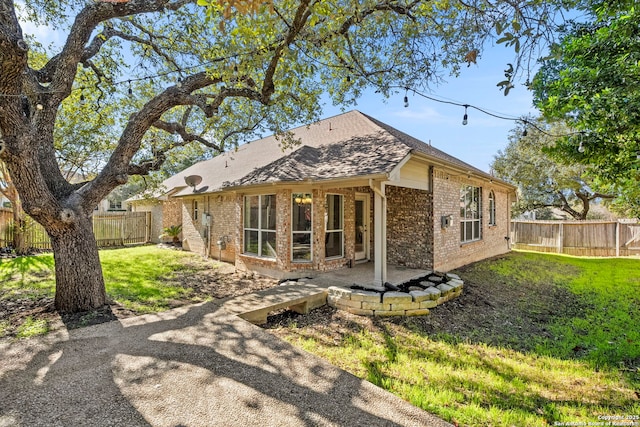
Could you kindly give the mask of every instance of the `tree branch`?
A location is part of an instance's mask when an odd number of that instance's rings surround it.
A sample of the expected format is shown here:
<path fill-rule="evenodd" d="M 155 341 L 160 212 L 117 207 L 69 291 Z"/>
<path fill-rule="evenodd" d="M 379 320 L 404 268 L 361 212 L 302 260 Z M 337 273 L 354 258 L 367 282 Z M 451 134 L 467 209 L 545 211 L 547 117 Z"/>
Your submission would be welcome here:
<path fill-rule="evenodd" d="M 188 143 L 196 141 L 210 148 L 214 149 L 219 153 L 223 152 L 223 147 L 208 140 L 202 136 L 189 132 L 184 124 L 173 122 L 166 122 L 158 119 L 152 126 L 158 129 L 163 130 L 168 133 L 175 135 L 176 134 L 180 136 L 183 142 L 181 143 L 175 143 L 166 148 L 157 152 L 166 152 L 177 147 L 187 145 Z"/>
<path fill-rule="evenodd" d="M 311 14 L 311 9 L 309 8 L 310 0 L 301 0 L 296 12 L 294 19 L 289 28 L 286 35 L 281 43 L 275 48 L 274 53 L 266 69 L 261 92 L 262 97 L 261 102 L 266 105 L 268 104 L 271 96 L 275 90 L 275 85 L 273 79 L 279 62 L 286 48 L 293 44 L 297 36 L 304 28 L 307 20 Z"/>
<path fill-rule="evenodd" d="M 118 18 L 140 14 L 161 11 L 166 9 L 177 10 L 187 4 L 196 2 L 193 0 L 181 0 L 173 2 L 169 0 L 132 0 L 125 2 L 111 2 L 101 1 L 89 3 L 85 8 L 80 11 L 71 27 L 67 40 L 61 52 L 53 59 L 54 65 L 45 65 L 45 69 L 51 69 L 51 84 L 47 91 L 51 94 L 51 105 L 58 106 L 70 93 L 78 65 L 83 59 L 89 59 L 92 55 L 92 49 L 96 49 L 94 55 L 102 44 L 96 39 L 87 47 L 91 34 L 100 23 L 114 18 Z M 111 34 L 108 25 L 105 29 L 105 34 Z"/>

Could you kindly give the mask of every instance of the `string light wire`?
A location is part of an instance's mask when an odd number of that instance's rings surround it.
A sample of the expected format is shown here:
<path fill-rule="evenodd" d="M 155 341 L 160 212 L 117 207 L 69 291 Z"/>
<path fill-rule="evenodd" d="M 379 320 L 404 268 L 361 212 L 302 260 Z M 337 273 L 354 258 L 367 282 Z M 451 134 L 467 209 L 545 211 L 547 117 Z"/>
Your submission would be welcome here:
<path fill-rule="evenodd" d="M 576 135 L 584 135 L 584 131 L 577 131 L 564 134 L 553 134 L 548 132 L 529 120 L 525 119 L 492 112 L 482 107 L 466 103 L 443 99 L 428 95 L 417 90 L 406 86 L 390 86 L 391 89 L 404 89 L 405 94 L 403 99 L 405 108 L 409 106 L 408 97 L 409 90 L 415 95 L 419 96 L 434 102 L 462 107 L 464 108 L 464 115 L 462 123 L 465 126 L 468 122 L 468 109 L 473 109 L 491 117 L 508 121 L 519 122 L 528 127 L 536 129 L 537 131 L 550 137 L 558 138 Z M 112 86 L 128 85 L 128 96 L 132 95 L 131 83 L 147 80 L 153 83 L 155 78 L 166 77 L 173 74 L 179 74 L 177 81 L 176 86 L 180 87 L 183 81 L 182 74 L 186 71 L 194 70 L 212 65 L 216 63 L 237 58 L 252 53 L 241 53 L 225 57 L 217 58 L 213 60 L 196 65 L 186 67 L 162 72 L 152 75 L 125 79 L 113 82 Z M 81 86 L 72 89 L 72 91 L 81 91 L 81 102 L 84 97 L 83 91 L 91 88 L 88 86 Z M 24 94 L 4 94 L 0 93 L 0 97 L 22 97 Z M 56 93 L 56 91 L 44 91 L 40 93 L 46 94 Z M 526 128 L 522 135 L 526 137 Z M 40 103 L 38 108 L 42 108 Z"/>
<path fill-rule="evenodd" d="M 558 138 L 576 135 L 584 135 L 584 131 L 577 131 L 564 134 L 552 134 L 541 128 L 531 121 L 523 118 L 504 115 L 505 114 L 491 112 L 484 108 L 476 106 L 471 104 L 463 103 L 451 100 L 442 99 L 431 96 L 414 89 L 403 86 L 391 86 L 392 89 L 403 89 L 406 91 L 412 91 L 414 95 L 416 95 L 435 102 L 457 106 L 464 108 L 464 114 L 462 124 L 465 125 L 468 123 L 468 115 L 467 110 L 472 109 L 476 110 L 484 114 L 498 119 L 522 123 L 524 125 L 535 129 L 541 133 L 551 137 Z"/>

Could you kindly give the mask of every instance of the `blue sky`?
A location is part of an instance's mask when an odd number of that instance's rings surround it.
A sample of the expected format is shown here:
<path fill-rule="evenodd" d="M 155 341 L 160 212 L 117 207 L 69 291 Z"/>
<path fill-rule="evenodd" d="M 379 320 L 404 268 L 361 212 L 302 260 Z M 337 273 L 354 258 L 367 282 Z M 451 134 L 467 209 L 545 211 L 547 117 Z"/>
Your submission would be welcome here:
<path fill-rule="evenodd" d="M 404 92 L 385 101 L 379 94 L 369 93 L 359 100 L 356 109 L 396 128 L 436 147 L 482 170 L 489 172 L 491 163 L 498 151 L 506 147 L 508 132 L 516 126 L 514 121 L 495 118 L 474 109 L 468 109 L 468 125 L 462 126 L 464 111 L 463 107 L 436 102 L 408 92 L 409 107 L 405 108 L 403 100 Z M 427 95 L 461 104 L 469 104 L 501 116 L 519 118 L 535 112 L 532 102 L 532 95 L 523 85 L 525 78 L 506 96 L 495 86 L 499 81 L 504 80 L 504 70 L 513 58 L 513 51 L 500 45 L 487 48 L 479 62 L 463 68 L 459 77 L 447 77 L 447 82 L 433 88 Z M 324 109 L 324 116 L 328 117 L 340 113 L 340 108 L 327 105 Z"/>

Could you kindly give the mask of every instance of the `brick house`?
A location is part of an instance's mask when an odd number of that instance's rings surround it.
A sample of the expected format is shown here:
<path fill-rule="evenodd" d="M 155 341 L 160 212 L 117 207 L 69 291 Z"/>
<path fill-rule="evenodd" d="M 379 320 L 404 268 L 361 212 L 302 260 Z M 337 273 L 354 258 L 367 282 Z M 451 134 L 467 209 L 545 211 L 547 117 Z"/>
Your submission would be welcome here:
<path fill-rule="evenodd" d="M 196 164 L 163 182 L 167 190 L 160 203 L 134 202 L 133 210 L 151 210 L 157 230 L 182 223 L 183 248 L 235 264 L 237 268 L 279 278 L 308 277 L 323 271 L 351 267 L 354 263 L 371 261 L 374 266 L 374 284 L 386 282 L 387 265 L 444 271 L 509 251 L 510 206 L 515 197 L 515 187 L 358 111 L 352 111 L 292 130 L 301 144 L 283 151 L 273 136 L 244 144 L 235 150 Z M 187 176 L 200 177 L 191 180 L 192 187 L 184 182 Z"/>

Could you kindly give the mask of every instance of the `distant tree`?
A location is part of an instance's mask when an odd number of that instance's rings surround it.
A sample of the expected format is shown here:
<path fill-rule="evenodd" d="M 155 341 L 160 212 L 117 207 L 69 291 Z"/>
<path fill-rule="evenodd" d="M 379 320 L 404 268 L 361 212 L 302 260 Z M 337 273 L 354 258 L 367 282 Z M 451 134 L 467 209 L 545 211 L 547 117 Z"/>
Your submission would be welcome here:
<path fill-rule="evenodd" d="M 554 28 L 557 13 L 572 3 L 563 0 L 539 2 L 437 2 L 425 0 L 339 0 L 335 1 L 303 0 L 245 1 L 209 0 L 0 0 L 0 143 L 4 150 L 0 156 L 13 178 L 27 213 L 46 228 L 52 242 L 56 272 L 55 307 L 60 311 L 84 311 L 106 304 L 106 295 L 96 243 L 91 230 L 92 209 L 116 187 L 126 183 L 131 176 L 143 176 L 159 169 L 173 150 L 198 142 L 217 152 L 264 131 L 279 133 L 284 145 L 294 142 L 284 131 L 294 124 L 314 122 L 319 116 L 321 95 L 327 91 L 335 104 L 352 105 L 365 88 L 375 88 L 385 97 L 408 88 L 424 89 L 447 72 L 456 74 L 460 67 L 478 60 L 486 43 L 498 33 L 509 34 L 517 57 L 527 56 Z M 60 47 L 23 35 L 23 23 L 47 25 L 66 36 Z M 82 166 L 86 181 L 70 183 L 64 176 L 63 162 Z"/>
<path fill-rule="evenodd" d="M 594 188 L 619 195 L 611 206 L 619 212 L 640 217 L 640 113 L 640 79 L 638 69 L 640 58 L 640 9 L 635 1 L 622 0 L 612 2 L 588 1 L 585 9 L 587 22 L 569 25 L 559 44 L 554 48 L 550 57 L 543 65 L 533 81 L 535 101 L 547 120 L 562 120 L 577 132 L 573 136 L 560 139 L 551 149 L 565 161 L 589 166 Z"/>
<path fill-rule="evenodd" d="M 509 133 L 509 143 L 505 149 L 496 155 L 491 166 L 498 177 L 519 187 L 518 200 L 513 210 L 514 215 L 543 208 L 556 207 L 577 220 L 586 220 L 592 202 L 599 199 L 610 199 L 614 196 L 595 192 L 591 188 L 591 181 L 589 177 L 588 168 L 580 164 L 563 164 L 547 152 L 555 143 L 556 138 L 549 135 L 566 134 L 570 132 L 567 128 L 558 124 L 551 127 L 530 118 L 527 123 L 535 124 L 535 127 L 520 123 Z"/>

